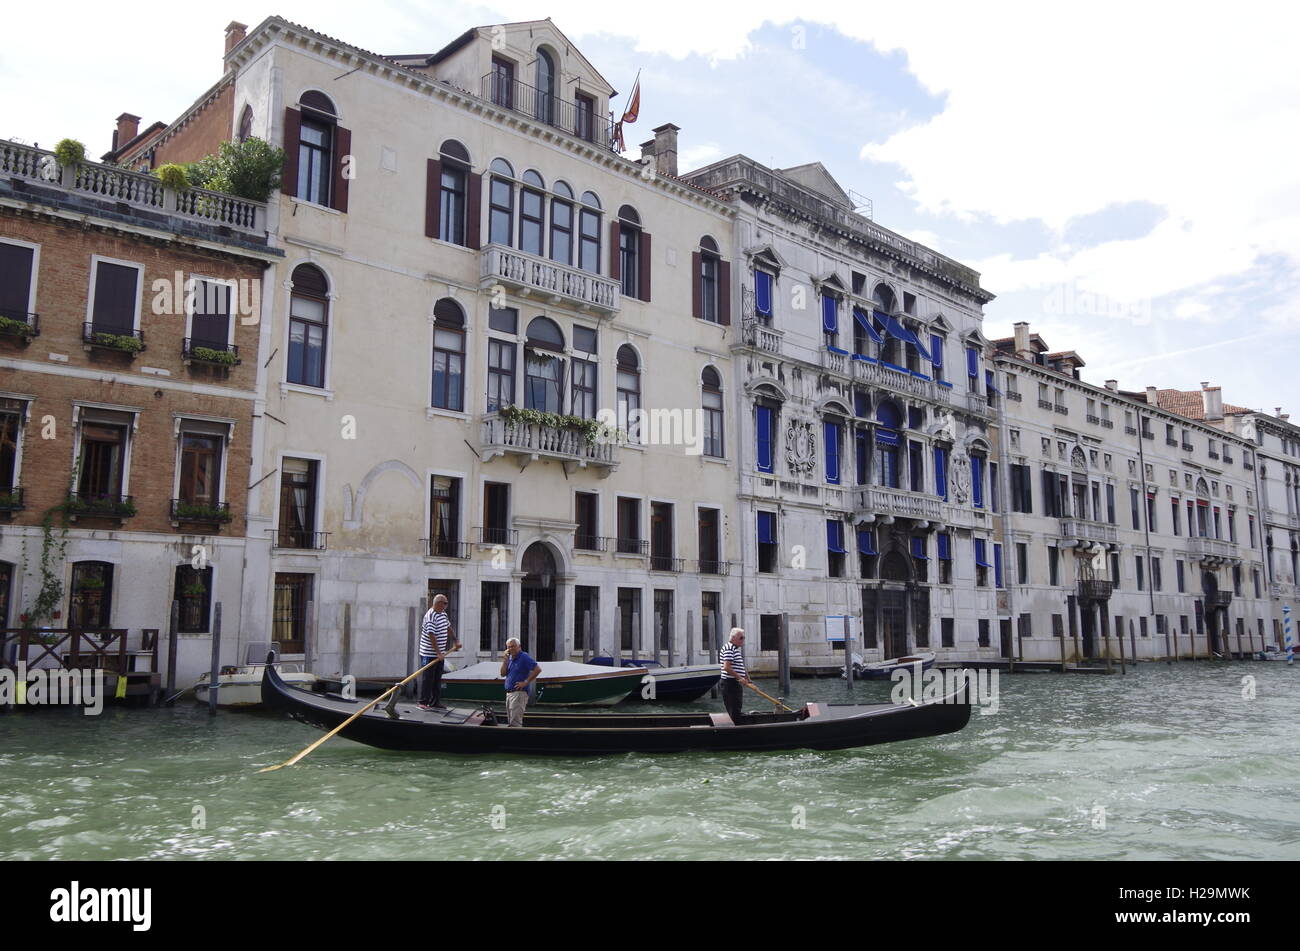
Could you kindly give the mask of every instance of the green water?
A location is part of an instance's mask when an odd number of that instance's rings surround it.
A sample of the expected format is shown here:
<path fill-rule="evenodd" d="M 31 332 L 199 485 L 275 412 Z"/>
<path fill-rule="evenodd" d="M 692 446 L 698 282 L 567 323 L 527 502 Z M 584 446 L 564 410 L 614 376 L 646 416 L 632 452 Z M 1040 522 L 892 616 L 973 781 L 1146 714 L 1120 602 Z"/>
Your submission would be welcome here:
<path fill-rule="evenodd" d="M 320 735 L 304 725 L 256 714 L 223 713 L 214 719 L 193 704 L 155 710 L 108 709 L 97 719 L 55 709 L 0 716 L 0 859 L 323 858 L 327 859 L 782 858 L 1300 859 L 1300 669 L 1274 663 L 1184 663 L 1172 668 L 1148 663 L 1127 676 L 1002 675 L 999 711 L 950 736 L 852 751 L 763 754 L 625 755 L 591 760 L 389 753 L 334 739 L 294 768 L 258 775 L 257 768 L 282 761 Z M 842 681 L 795 681 L 794 699 L 844 700 Z M 886 700 L 888 683 L 857 686 L 859 702 Z M 1243 676 L 1255 677 L 1255 699 L 1243 699 Z M 193 828 L 199 806 L 206 827 Z"/>

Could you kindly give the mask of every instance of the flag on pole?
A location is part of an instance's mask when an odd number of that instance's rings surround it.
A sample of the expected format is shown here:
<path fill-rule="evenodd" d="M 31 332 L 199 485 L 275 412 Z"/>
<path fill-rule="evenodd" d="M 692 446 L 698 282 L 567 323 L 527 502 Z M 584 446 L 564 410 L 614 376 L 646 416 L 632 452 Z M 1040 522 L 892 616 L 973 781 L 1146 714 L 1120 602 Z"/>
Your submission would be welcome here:
<path fill-rule="evenodd" d="M 629 99 L 622 117 L 616 125 L 614 131 L 615 147 L 620 153 L 626 150 L 626 145 L 623 133 L 623 123 L 635 123 L 639 115 L 640 103 L 640 86 L 639 82 L 640 72 L 639 70 Z"/>

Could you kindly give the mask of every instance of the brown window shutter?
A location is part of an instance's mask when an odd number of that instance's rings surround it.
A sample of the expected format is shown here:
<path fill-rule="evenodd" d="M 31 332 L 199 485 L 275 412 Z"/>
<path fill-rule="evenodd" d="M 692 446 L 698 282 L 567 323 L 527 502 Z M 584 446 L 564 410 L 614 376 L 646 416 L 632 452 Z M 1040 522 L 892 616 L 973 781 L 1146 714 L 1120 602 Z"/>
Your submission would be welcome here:
<path fill-rule="evenodd" d="M 335 165 L 333 189 L 333 208 L 342 212 L 347 212 L 348 208 L 349 188 L 349 178 L 344 174 L 345 164 L 349 171 L 355 174 L 354 163 L 351 154 L 351 131 L 341 127 L 336 127 L 335 134 Z"/>
<path fill-rule="evenodd" d="M 609 243 L 610 277 L 615 280 L 621 280 L 620 233 L 620 223 L 615 220 L 610 222 L 609 232 L 610 236 Z"/>
<path fill-rule="evenodd" d="M 482 176 L 467 169 L 468 182 L 467 186 L 466 215 L 466 234 L 467 246 L 471 249 L 478 250 L 481 246 L 481 228 Z"/>
<path fill-rule="evenodd" d="M 640 235 L 640 246 L 637 258 L 640 271 L 639 279 L 640 289 L 639 297 L 642 301 L 651 302 L 651 247 L 651 235 L 643 231 Z"/>
<path fill-rule="evenodd" d="M 441 161 L 437 159 L 427 159 L 426 188 L 425 227 L 425 236 L 438 239 L 440 231 L 440 220 Z"/>
<path fill-rule="evenodd" d="M 718 305 L 719 323 L 724 326 L 729 326 L 731 322 L 731 299 L 730 295 L 731 285 L 730 280 L 731 266 L 729 261 L 720 261 L 718 271 Z"/>
<path fill-rule="evenodd" d="M 284 146 L 285 157 L 282 172 L 282 182 L 281 189 L 284 194 L 295 197 L 297 193 L 297 178 L 301 121 L 301 111 L 286 107 L 284 125 Z"/>
<path fill-rule="evenodd" d="M 698 319 L 702 317 L 702 256 L 700 252 L 692 252 L 691 275 L 692 309 L 692 316 Z"/>

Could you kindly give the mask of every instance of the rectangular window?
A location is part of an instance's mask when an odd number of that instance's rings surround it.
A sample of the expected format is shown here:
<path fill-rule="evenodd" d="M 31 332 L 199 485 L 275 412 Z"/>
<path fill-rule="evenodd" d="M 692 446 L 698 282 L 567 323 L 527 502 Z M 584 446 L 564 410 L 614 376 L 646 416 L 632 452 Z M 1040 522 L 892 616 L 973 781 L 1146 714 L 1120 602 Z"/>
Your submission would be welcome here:
<path fill-rule="evenodd" d="M 554 413 L 562 413 L 562 385 L 564 361 L 559 357 L 526 347 L 525 358 L 524 399 L 525 408 Z"/>
<path fill-rule="evenodd" d="M 579 255 L 579 267 L 592 273 L 600 273 L 600 216 L 598 212 L 583 207 L 579 213 L 580 234 Z"/>
<path fill-rule="evenodd" d="M 330 187 L 332 183 L 332 148 L 335 125 L 309 117 L 305 114 L 301 117 L 297 179 L 297 198 L 309 202 L 328 207 L 330 203 Z"/>
<path fill-rule="evenodd" d="M 232 293 L 232 284 L 208 280 L 195 280 L 193 287 L 194 297 L 191 317 L 190 336 L 191 347 L 202 347 L 225 352 L 230 342 Z"/>
<path fill-rule="evenodd" d="M 575 520 L 576 524 L 574 547 L 581 550 L 601 550 L 601 543 L 599 525 L 599 497 L 595 493 L 575 492 Z"/>
<path fill-rule="evenodd" d="M 584 360 L 574 359 L 571 366 L 572 379 L 571 408 L 572 415 L 588 419 L 595 419 L 597 411 L 597 363 Z"/>
<path fill-rule="evenodd" d="M 638 554 L 642 553 L 640 514 L 640 499 L 618 498 L 617 503 L 617 543 L 618 551 L 622 553 Z"/>
<path fill-rule="evenodd" d="M 774 573 L 777 569 L 777 538 L 776 513 L 758 511 L 756 520 L 758 553 L 758 571 L 762 573 Z"/>
<path fill-rule="evenodd" d="M 1185 563 L 1181 560 L 1176 560 L 1175 564 L 1176 572 L 1176 582 L 1177 590 L 1180 594 L 1185 592 Z"/>
<path fill-rule="evenodd" d="M 305 549 L 318 549 L 316 534 L 318 494 L 318 461 L 284 457 L 281 462 L 281 481 L 277 547 Z"/>
<path fill-rule="evenodd" d="M 583 650 L 596 647 L 595 643 L 599 629 L 599 588 L 595 586 L 575 585 L 574 638 L 574 650 Z M 586 635 L 589 628 L 592 636 L 590 645 Z"/>
<path fill-rule="evenodd" d="M 328 301 L 319 297 L 296 292 L 291 295 L 289 327 L 289 343 L 286 372 L 287 382 L 321 388 L 325 386 L 326 331 L 327 327 Z"/>
<path fill-rule="evenodd" d="M 1132 529 L 1140 529 L 1139 498 L 1139 494 L 1138 489 L 1130 487 Z"/>
<path fill-rule="evenodd" d="M 1181 536 L 1181 505 L 1179 499 L 1173 498 L 1171 501 L 1171 517 L 1172 531 L 1175 536 Z"/>
<path fill-rule="evenodd" d="M 831 519 L 826 521 L 826 527 L 828 558 L 828 573 L 830 577 L 836 578 L 844 576 L 845 557 L 846 551 L 844 547 L 843 522 L 838 519 Z"/>
<path fill-rule="evenodd" d="M 1060 638 L 1064 638 L 1064 619 L 1062 614 L 1054 613 L 1052 616 L 1052 632 L 1054 637 Z"/>
<path fill-rule="evenodd" d="M 772 276 L 769 272 L 755 269 L 754 274 L 755 304 L 756 317 L 765 318 L 770 323 L 773 313 Z"/>
<path fill-rule="evenodd" d="M 442 159 L 440 180 L 439 235 L 440 240 L 463 246 L 467 245 L 466 228 L 466 219 L 467 211 L 466 198 L 468 173 L 466 169 L 452 163 L 446 159 Z"/>
<path fill-rule="evenodd" d="M 1144 558 L 1140 555 L 1135 557 L 1136 582 L 1137 590 L 1141 591 L 1145 590 L 1145 581 L 1144 570 L 1145 572 Z"/>
<path fill-rule="evenodd" d="M 717 323 L 719 319 L 719 261 L 717 257 L 707 253 L 700 253 L 700 260 L 700 317 L 705 321 Z"/>
<path fill-rule="evenodd" d="M 721 592 L 701 592 L 701 620 L 700 631 L 701 635 L 700 646 L 702 650 L 708 651 L 711 643 L 720 649 L 723 645 L 723 636 L 721 630 Z"/>
<path fill-rule="evenodd" d="M 760 472 L 772 473 L 774 469 L 775 421 L 775 412 L 772 408 L 760 405 L 756 407 L 756 425 L 757 467 Z"/>
<path fill-rule="evenodd" d="M 1147 519 L 1147 527 L 1150 531 L 1154 532 L 1158 531 L 1158 524 L 1156 516 L 1156 497 L 1148 492 L 1147 499 L 1147 509 L 1146 513 Z"/>
<path fill-rule="evenodd" d="M 136 267 L 126 266 L 98 260 L 96 268 L 92 314 L 93 331 L 117 334 L 133 334 L 139 307 L 137 291 L 140 285 L 142 269 Z"/>
<path fill-rule="evenodd" d="M 723 397 L 720 388 L 713 384 L 716 380 L 716 376 L 713 381 L 705 379 L 702 390 L 702 406 L 704 429 L 704 442 L 703 451 L 705 455 L 715 458 L 723 458 L 724 454 Z"/>
<path fill-rule="evenodd" d="M 187 564 L 176 567 L 174 578 L 174 598 L 178 603 L 178 611 L 177 633 L 208 633 L 210 629 L 213 569 L 209 566 L 199 570 Z"/>
<path fill-rule="evenodd" d="M 456 411 L 463 411 L 464 358 L 465 334 L 461 328 L 435 326 L 434 333 L 431 406 Z"/>
<path fill-rule="evenodd" d="M 36 268 L 36 252 L 34 248 L 0 241 L 0 316 L 32 326 L 33 297 L 32 292 Z"/>
<path fill-rule="evenodd" d="M 984 539 L 975 538 L 973 542 L 976 586 L 985 588 L 988 584 L 988 570 L 990 566 L 987 560 L 986 543 Z"/>
<path fill-rule="evenodd" d="M 1109 557 L 1110 569 L 1110 579 L 1114 590 L 1119 590 L 1121 579 L 1119 553 L 1111 553 Z"/>
<path fill-rule="evenodd" d="M 487 412 L 494 412 L 505 406 L 515 405 L 515 363 L 517 350 L 514 343 L 493 339 L 488 339 Z"/>
<path fill-rule="evenodd" d="M 1028 546 L 1026 543 L 1016 543 L 1017 563 L 1017 583 L 1023 585 L 1029 583 Z"/>
<path fill-rule="evenodd" d="M 1047 549 L 1049 572 L 1049 586 L 1059 586 L 1059 553 L 1057 547 L 1049 545 Z"/>
<path fill-rule="evenodd" d="M 275 577 L 275 587 L 272 620 L 272 639 L 280 643 L 282 656 L 304 653 L 307 624 L 307 605 L 312 599 L 313 576 L 309 574 L 283 573 L 276 572 Z"/>
<path fill-rule="evenodd" d="M 989 463 L 989 486 L 990 510 L 994 513 L 1000 513 L 1000 505 L 998 487 L 998 467 L 996 463 Z"/>
<path fill-rule="evenodd" d="M 1000 588 L 1004 588 L 1003 578 L 1002 545 L 995 542 L 993 546 L 994 560 L 994 571 L 995 587 Z"/>
<path fill-rule="evenodd" d="M 484 487 L 484 506 L 482 543 L 487 544 L 510 544 L 509 511 L 510 485 L 506 483 L 485 482 Z"/>
<path fill-rule="evenodd" d="M 949 451 L 945 448 L 936 446 L 934 450 L 935 488 L 936 495 L 947 501 L 948 496 L 947 463 Z"/>
<path fill-rule="evenodd" d="M 972 494 L 972 501 L 975 508 L 984 508 L 983 468 L 984 460 L 981 456 L 972 455 L 970 459 Z"/>
<path fill-rule="evenodd" d="M 981 617 L 978 621 L 978 647 L 990 647 L 990 624 L 988 619 Z"/>
<path fill-rule="evenodd" d="M 1252 574 L 1254 593 L 1255 598 L 1259 600 L 1262 596 L 1261 577 L 1259 568 L 1252 569 Z"/>
<path fill-rule="evenodd" d="M 641 299 L 640 258 L 640 230 L 623 222 L 619 229 L 619 249 L 620 269 L 623 295 L 630 298 Z"/>
<path fill-rule="evenodd" d="M 551 222 L 550 255 L 552 260 L 568 265 L 572 263 L 573 241 L 573 205 L 553 198 L 551 204 Z"/>
<path fill-rule="evenodd" d="M 778 651 L 780 647 L 780 630 L 781 614 L 765 614 L 760 616 L 760 651 Z"/>
<path fill-rule="evenodd" d="M 1025 638 L 1032 637 L 1032 613 L 1021 613 L 1019 617 L 1018 631 L 1021 638 Z"/>
<path fill-rule="evenodd" d="M 700 508 L 697 517 L 698 523 L 697 527 L 699 571 L 706 574 L 722 574 L 722 568 L 720 557 L 720 514 L 718 509 L 708 508 Z"/>
<path fill-rule="evenodd" d="M 80 425 L 80 449 L 78 457 L 77 488 L 78 499 L 85 503 L 101 502 L 116 504 L 124 502 L 124 486 L 127 480 L 125 467 L 132 420 L 130 414 L 103 412 L 83 412 Z"/>
<path fill-rule="evenodd" d="M 1241 567 L 1234 565 L 1232 569 L 1232 579 L 1234 595 L 1237 597 L 1241 596 Z"/>
<path fill-rule="evenodd" d="M 641 590 L 637 588 L 627 588 L 619 587 L 618 592 L 618 605 L 621 616 L 621 632 L 620 641 L 622 650 L 631 651 L 635 632 L 638 651 L 645 646 L 640 643 L 641 613 Z"/>
<path fill-rule="evenodd" d="M 650 536 L 651 552 L 651 570 L 673 570 L 675 545 L 674 540 L 674 507 L 671 503 L 651 502 L 651 532 Z"/>
<path fill-rule="evenodd" d="M 972 347 L 968 347 L 966 351 L 967 365 L 968 387 L 971 392 L 978 392 L 979 386 L 979 361 L 977 348 Z"/>
<path fill-rule="evenodd" d="M 936 534 L 939 575 L 939 584 L 952 584 L 952 557 L 951 534 L 941 532 Z"/>
<path fill-rule="evenodd" d="M 1163 585 L 1161 563 L 1159 558 L 1153 557 L 1151 564 L 1151 573 L 1153 590 L 1159 592 L 1163 590 Z"/>
<path fill-rule="evenodd" d="M 1106 489 L 1107 513 L 1107 521 L 1111 524 L 1117 524 L 1115 490 L 1115 486 L 1112 484 L 1107 484 Z"/>
<path fill-rule="evenodd" d="M 581 138 L 589 142 L 593 142 L 595 138 L 595 100 L 591 97 L 580 93 L 575 95 L 575 133 Z"/>
<path fill-rule="evenodd" d="M 513 245 L 513 230 L 514 194 L 513 185 L 507 180 L 493 177 L 490 182 L 489 197 L 489 242 L 509 247 Z"/>
<path fill-rule="evenodd" d="M 941 646 L 950 648 L 955 646 L 954 629 L 954 620 L 950 617 L 943 617 L 941 620 Z"/>
<path fill-rule="evenodd" d="M 841 425 L 834 422 L 823 422 L 823 436 L 825 447 L 825 479 L 828 484 L 840 485 L 840 465 Z"/>
<path fill-rule="evenodd" d="M 19 400 L 0 398 L 0 493 L 12 496 L 12 490 L 20 484 L 20 478 L 18 452 L 23 424 L 26 412 L 26 403 Z M 8 588 L 0 583 L 0 600 L 7 596 Z M 6 619 L 0 614 L 0 623 Z M 0 510 L 4 502 L 0 499 Z"/>
<path fill-rule="evenodd" d="M 520 237 L 520 250 L 539 257 L 543 255 L 544 213 L 543 215 L 544 199 L 543 194 L 524 187 L 520 193 L 519 219 Z"/>
<path fill-rule="evenodd" d="M 180 476 L 178 490 L 178 500 L 184 504 L 214 508 L 221 502 L 221 468 L 224 440 L 221 436 L 212 433 L 196 432 L 183 428 L 180 439 L 181 443 Z"/>
<path fill-rule="evenodd" d="M 456 557 L 460 554 L 460 527 L 461 479 L 443 476 L 433 476 L 431 481 L 430 500 L 429 554 L 433 556 Z"/>

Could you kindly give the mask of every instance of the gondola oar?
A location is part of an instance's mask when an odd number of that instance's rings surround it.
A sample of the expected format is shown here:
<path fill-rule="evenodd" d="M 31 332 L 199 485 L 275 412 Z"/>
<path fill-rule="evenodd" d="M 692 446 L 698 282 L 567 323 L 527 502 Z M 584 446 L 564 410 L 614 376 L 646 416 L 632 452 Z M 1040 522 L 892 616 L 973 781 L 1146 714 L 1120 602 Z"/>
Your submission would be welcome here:
<path fill-rule="evenodd" d="M 760 695 L 776 706 L 782 707 L 788 712 L 796 712 L 782 702 L 768 695 L 751 682 L 745 682 L 747 687 L 748 686 Z"/>
<path fill-rule="evenodd" d="M 401 681 L 359 710 L 338 726 L 284 763 L 267 767 L 257 771 L 262 772 L 272 771 L 295 764 L 334 735 L 338 733 L 363 714 L 374 707 L 391 694 L 439 661 L 435 659 L 419 669 Z"/>

